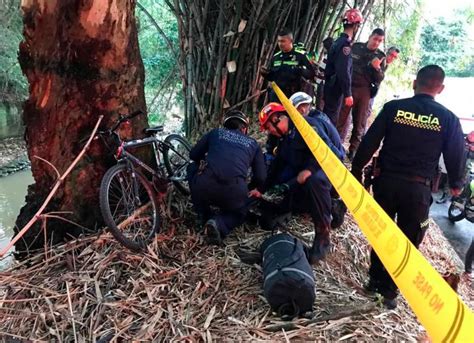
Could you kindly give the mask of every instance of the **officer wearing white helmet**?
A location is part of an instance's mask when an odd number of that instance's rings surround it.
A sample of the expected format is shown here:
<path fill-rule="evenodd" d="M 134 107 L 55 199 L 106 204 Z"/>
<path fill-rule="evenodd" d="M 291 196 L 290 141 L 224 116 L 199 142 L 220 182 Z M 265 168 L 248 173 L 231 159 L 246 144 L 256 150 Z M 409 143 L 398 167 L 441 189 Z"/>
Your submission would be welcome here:
<path fill-rule="evenodd" d="M 336 128 L 326 114 L 312 107 L 312 98 L 306 92 L 296 92 L 289 98 L 299 113 L 306 117 L 306 116 L 316 119 L 311 122 L 316 131 L 323 140 L 342 161 L 344 154 L 344 149 L 341 143 L 339 135 Z M 332 211 L 333 219 L 330 225 L 334 228 L 339 227 L 343 222 L 345 213 L 347 209 L 335 190 L 331 189 L 332 203 Z"/>
<path fill-rule="evenodd" d="M 344 153 L 344 149 L 340 141 L 339 134 L 327 115 L 311 106 L 313 100 L 311 96 L 304 92 L 296 92 L 289 99 L 301 115 L 311 117 L 317 120 L 310 122 L 316 124 L 316 131 L 336 155 L 340 157 L 341 150 Z"/>
<path fill-rule="evenodd" d="M 289 99 L 298 111 L 304 116 L 308 115 L 309 111 L 310 111 L 313 100 L 311 96 L 304 92 L 296 92 Z"/>

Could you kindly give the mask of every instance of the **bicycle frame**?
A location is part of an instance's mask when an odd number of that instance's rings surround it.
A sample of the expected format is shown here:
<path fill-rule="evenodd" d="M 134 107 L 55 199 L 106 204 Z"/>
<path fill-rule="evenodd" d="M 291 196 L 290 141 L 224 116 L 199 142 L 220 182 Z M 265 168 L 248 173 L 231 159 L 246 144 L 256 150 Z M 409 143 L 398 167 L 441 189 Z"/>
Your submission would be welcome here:
<path fill-rule="evenodd" d="M 116 159 L 120 162 L 125 159 L 141 167 L 148 172 L 153 176 L 161 177 L 167 179 L 165 175 L 159 175 L 159 171 L 162 171 L 161 167 L 161 163 L 159 153 L 163 151 L 162 146 L 161 148 L 162 143 L 155 137 L 144 137 L 146 138 L 128 141 L 121 144 L 117 150 Z M 141 146 L 151 145 L 152 147 L 155 160 L 158 170 L 158 172 L 156 171 L 127 150 L 133 148 L 141 147 Z"/>
<path fill-rule="evenodd" d="M 183 156 L 171 146 L 165 142 L 160 140 L 153 136 L 149 137 L 146 137 L 142 139 L 138 139 L 125 142 L 122 143 L 117 150 L 116 158 L 120 162 L 124 159 L 131 161 L 134 165 L 138 165 L 148 172 L 153 176 L 168 180 L 169 181 L 180 181 L 180 178 L 173 176 L 168 176 L 163 173 L 162 165 L 160 157 L 160 153 L 163 154 L 165 149 L 171 150 L 178 155 L 183 158 Z M 142 161 L 127 150 L 133 148 L 142 147 L 140 146 L 152 145 L 155 161 L 157 166 L 158 172 Z"/>
<path fill-rule="evenodd" d="M 186 177 L 174 175 L 168 175 L 164 170 L 162 161 L 160 157 L 160 152 L 163 156 L 170 151 L 186 161 L 186 157 L 184 156 L 170 144 L 166 140 L 161 140 L 153 134 L 144 138 L 127 141 L 123 141 L 117 131 L 121 124 L 143 113 L 142 111 L 136 111 L 131 114 L 120 117 L 118 121 L 109 129 L 105 131 L 100 131 L 97 135 L 103 138 L 106 136 L 113 137 L 118 148 L 112 150 L 117 161 L 117 162 L 122 163 L 126 160 L 130 162 L 132 165 L 139 166 L 144 170 L 151 174 L 152 178 L 157 177 L 168 182 L 177 182 L 184 181 Z M 142 161 L 132 153 L 127 150 L 139 147 L 151 144 L 157 169 L 157 171 Z M 180 171 L 185 165 L 179 167 Z M 105 142 L 110 150 L 111 147 Z M 158 130 L 154 132 L 159 132 Z"/>

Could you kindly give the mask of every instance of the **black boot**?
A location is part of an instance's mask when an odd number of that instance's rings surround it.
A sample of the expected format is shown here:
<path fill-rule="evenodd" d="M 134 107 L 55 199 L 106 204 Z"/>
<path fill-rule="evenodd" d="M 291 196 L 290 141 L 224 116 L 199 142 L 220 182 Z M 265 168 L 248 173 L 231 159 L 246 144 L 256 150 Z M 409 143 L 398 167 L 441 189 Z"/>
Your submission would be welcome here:
<path fill-rule="evenodd" d="M 321 260 L 325 259 L 326 255 L 329 253 L 331 245 L 330 241 L 329 226 L 317 232 L 314 239 L 313 244 L 309 251 L 309 259 L 310 264 L 314 265 Z"/>
<path fill-rule="evenodd" d="M 338 198 L 337 199 L 333 198 L 332 200 L 331 198 L 331 213 L 332 215 L 331 228 L 335 229 L 339 227 L 343 224 L 347 210 L 347 208 L 342 199 Z"/>
<path fill-rule="evenodd" d="M 221 245 L 222 243 L 222 237 L 216 222 L 214 219 L 209 219 L 204 226 L 204 233 L 207 237 L 206 241 L 207 240 L 208 244 L 213 245 Z"/>

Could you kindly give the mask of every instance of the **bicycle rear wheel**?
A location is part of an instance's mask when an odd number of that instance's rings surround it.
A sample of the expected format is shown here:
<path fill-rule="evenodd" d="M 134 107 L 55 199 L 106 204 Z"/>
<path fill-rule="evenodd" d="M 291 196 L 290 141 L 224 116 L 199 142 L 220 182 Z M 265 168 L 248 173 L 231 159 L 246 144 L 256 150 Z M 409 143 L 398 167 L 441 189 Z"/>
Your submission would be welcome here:
<path fill-rule="evenodd" d="M 152 240 L 154 236 L 159 230 L 159 208 L 153 188 L 146 178 L 140 173 L 129 166 L 124 164 L 119 164 L 110 168 L 103 177 L 100 188 L 100 207 L 103 218 L 108 228 L 114 237 L 124 246 L 134 251 L 141 251 Z"/>
<path fill-rule="evenodd" d="M 190 191 L 187 179 L 187 167 L 190 162 L 189 155 L 191 148 L 190 143 L 182 136 L 175 134 L 171 134 L 165 138 L 166 148 L 163 153 L 163 157 L 164 163 L 168 176 L 178 190 L 185 195 L 189 195 Z"/>

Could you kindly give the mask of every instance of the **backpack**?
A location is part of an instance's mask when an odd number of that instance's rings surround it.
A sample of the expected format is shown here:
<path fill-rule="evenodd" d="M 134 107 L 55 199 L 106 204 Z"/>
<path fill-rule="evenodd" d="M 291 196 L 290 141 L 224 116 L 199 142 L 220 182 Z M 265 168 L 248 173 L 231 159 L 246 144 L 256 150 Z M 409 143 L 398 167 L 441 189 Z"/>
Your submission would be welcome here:
<path fill-rule="evenodd" d="M 264 295 L 272 310 L 285 320 L 290 320 L 295 317 L 306 313 L 313 310 L 313 306 L 315 298 L 315 282 L 312 268 L 308 261 L 305 247 L 301 241 L 287 233 L 279 233 L 268 238 L 261 244 L 261 250 L 263 259 L 262 264 L 264 279 L 263 285 Z"/>

